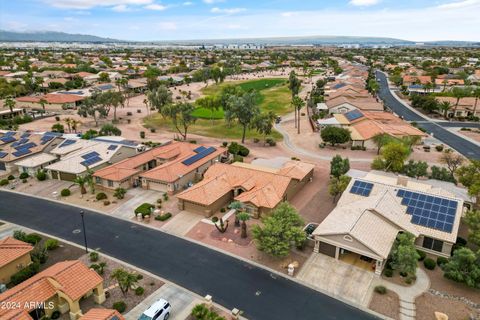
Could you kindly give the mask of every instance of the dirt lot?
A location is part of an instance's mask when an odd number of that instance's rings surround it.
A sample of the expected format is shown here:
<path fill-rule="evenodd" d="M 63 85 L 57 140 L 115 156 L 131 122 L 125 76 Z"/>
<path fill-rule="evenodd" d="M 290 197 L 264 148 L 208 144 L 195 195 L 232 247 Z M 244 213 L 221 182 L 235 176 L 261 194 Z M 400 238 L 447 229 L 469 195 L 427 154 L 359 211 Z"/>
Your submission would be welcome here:
<path fill-rule="evenodd" d="M 446 313 L 449 317 L 449 319 L 456 320 L 472 319 L 470 316 L 473 316 L 474 319 L 479 319 L 480 315 L 477 312 L 476 316 L 474 310 L 463 303 L 462 302 L 454 301 L 435 296 L 429 293 L 424 293 L 416 299 L 416 320 L 435 320 L 434 312 L 436 311 Z"/>
<path fill-rule="evenodd" d="M 382 295 L 374 292 L 371 301 L 369 305 L 369 309 L 384 315 L 390 318 L 397 320 L 399 319 L 399 313 L 400 305 L 399 296 L 395 292 L 388 290 L 386 294 Z"/>

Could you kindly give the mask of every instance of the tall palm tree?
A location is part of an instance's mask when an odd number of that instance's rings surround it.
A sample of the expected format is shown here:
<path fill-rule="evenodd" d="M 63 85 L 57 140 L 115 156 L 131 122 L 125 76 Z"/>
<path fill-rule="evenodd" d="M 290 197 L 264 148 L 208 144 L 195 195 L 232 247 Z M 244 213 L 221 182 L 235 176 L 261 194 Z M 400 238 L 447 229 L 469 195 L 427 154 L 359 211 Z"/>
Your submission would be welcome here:
<path fill-rule="evenodd" d="M 79 120 L 73 119 L 71 120 L 71 124 L 72 130 L 76 133 L 77 133 L 77 129 L 79 125 L 81 122 Z"/>
<path fill-rule="evenodd" d="M 39 104 L 41 105 L 43 112 L 41 113 L 45 114 L 45 104 L 49 103 L 43 98 L 42 97 L 39 101 Z"/>
<path fill-rule="evenodd" d="M 443 115 L 445 119 L 448 119 L 448 111 L 451 109 L 452 105 L 449 101 L 442 101 L 438 106 L 439 110 L 443 112 Z"/>
<path fill-rule="evenodd" d="M 82 196 L 83 195 L 87 193 L 85 186 L 85 185 L 87 182 L 84 176 L 78 176 L 74 179 L 74 183 L 79 185 Z"/>
<path fill-rule="evenodd" d="M 246 212 L 240 212 L 238 215 L 238 217 L 241 222 L 241 238 L 247 238 L 247 228 L 246 221 L 250 219 L 250 215 Z"/>
<path fill-rule="evenodd" d="M 294 106 L 296 114 L 297 113 L 298 113 L 297 122 L 298 120 L 297 129 L 297 133 L 300 134 L 300 121 L 301 109 L 305 104 L 305 102 L 298 96 L 294 96 L 292 100 L 292 105 Z"/>
<path fill-rule="evenodd" d="M 68 128 L 69 133 L 71 133 L 72 129 L 72 121 L 73 119 L 69 117 L 68 117 L 64 119 L 64 121 L 66 124 Z"/>
<path fill-rule="evenodd" d="M 240 222 L 238 217 L 238 213 L 242 211 L 240 210 L 243 210 L 243 203 L 239 201 L 234 201 L 228 206 L 230 209 L 234 209 L 236 210 L 235 217 L 235 226 L 240 226 Z"/>
<path fill-rule="evenodd" d="M 456 98 L 456 101 L 453 112 L 453 116 L 455 117 L 458 106 L 461 99 L 468 96 L 470 90 L 466 88 L 454 87 L 452 91 L 452 95 Z"/>
<path fill-rule="evenodd" d="M 5 99 L 4 104 L 6 106 L 10 109 L 11 117 L 13 117 L 13 110 L 16 104 L 15 100 L 9 97 L 10 98 Z"/>
<path fill-rule="evenodd" d="M 473 116 L 477 116 L 476 115 L 477 104 L 480 97 L 480 87 L 476 87 L 473 91 L 472 93 L 475 98 L 475 100 L 473 112 Z"/>

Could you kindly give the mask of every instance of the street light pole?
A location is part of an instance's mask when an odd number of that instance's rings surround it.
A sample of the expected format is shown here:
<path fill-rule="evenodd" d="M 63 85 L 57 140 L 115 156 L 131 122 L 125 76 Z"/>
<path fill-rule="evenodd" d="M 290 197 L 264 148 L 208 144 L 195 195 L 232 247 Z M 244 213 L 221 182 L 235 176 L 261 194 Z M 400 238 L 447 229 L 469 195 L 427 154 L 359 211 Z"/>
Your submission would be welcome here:
<path fill-rule="evenodd" d="M 89 253 L 88 248 L 87 242 L 86 231 L 84 219 L 84 211 L 82 210 L 81 209 L 80 214 L 82 219 L 83 233 L 84 237 L 85 249 L 86 253 Z"/>

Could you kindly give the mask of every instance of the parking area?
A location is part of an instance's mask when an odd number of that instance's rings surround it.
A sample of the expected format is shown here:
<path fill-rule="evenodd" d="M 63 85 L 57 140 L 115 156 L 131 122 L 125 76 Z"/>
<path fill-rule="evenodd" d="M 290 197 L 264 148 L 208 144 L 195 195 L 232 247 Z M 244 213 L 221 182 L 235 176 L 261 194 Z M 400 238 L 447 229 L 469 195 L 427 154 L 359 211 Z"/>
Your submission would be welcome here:
<path fill-rule="evenodd" d="M 336 297 L 340 297 L 344 299 L 360 305 L 366 306 L 370 300 L 369 296 L 370 292 L 369 288 L 375 276 L 374 272 L 360 268 L 348 263 L 342 261 L 338 261 L 330 257 L 323 254 L 314 254 L 305 262 L 303 267 L 298 274 L 297 278 L 326 292 Z"/>
<path fill-rule="evenodd" d="M 172 284 L 167 283 L 145 299 L 133 309 L 125 315 L 126 320 L 137 320 L 143 312 L 149 308 L 154 302 L 161 298 L 166 300 L 170 303 L 172 307 L 169 320 L 183 320 L 187 318 L 195 304 L 203 302 L 195 294 Z"/>

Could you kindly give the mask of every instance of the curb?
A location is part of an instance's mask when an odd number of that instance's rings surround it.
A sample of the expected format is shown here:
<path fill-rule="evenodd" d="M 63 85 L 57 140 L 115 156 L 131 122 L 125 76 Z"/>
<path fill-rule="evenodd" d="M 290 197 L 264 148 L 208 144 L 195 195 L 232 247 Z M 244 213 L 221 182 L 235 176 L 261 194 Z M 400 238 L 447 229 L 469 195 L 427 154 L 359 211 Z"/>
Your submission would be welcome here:
<path fill-rule="evenodd" d="M 0 192 L 3 191 L 14 193 L 60 204 L 74 207 L 92 212 L 98 214 L 106 215 L 112 218 L 143 226 L 190 242 L 216 251 L 264 270 L 270 273 L 283 278 L 288 281 L 291 281 L 340 301 L 348 305 L 380 318 L 383 319 L 388 319 L 383 315 L 371 310 L 366 307 L 347 300 L 340 296 L 332 294 L 313 285 L 293 277 L 290 277 L 282 273 L 251 260 L 235 255 L 231 253 L 215 247 L 187 237 L 181 237 L 177 235 L 157 229 L 152 226 L 135 221 L 128 220 L 114 216 L 92 209 L 83 206 L 66 204 L 56 199 L 50 199 L 13 190 L 0 190 Z M 144 270 L 129 264 L 125 263 L 121 260 L 111 257 L 115 261 L 120 262 L 137 270 Z M 75 244 L 57 237 L 52 236 L 52 238 L 55 238 L 67 243 L 83 248 L 81 245 Z M 145 271 L 147 275 L 151 275 L 163 281 L 161 277 Z M 49 236 L 51 235 L 45 233 L 37 232 Z M 180 286 L 176 285 L 178 288 L 184 288 Z M 0 220 L 9 223 L 9 221 Z M 166 282 L 171 283 L 170 281 L 166 280 Z M 103 256 L 109 257 L 107 254 Z M 189 291 L 191 290 L 185 289 L 185 290 Z"/>

